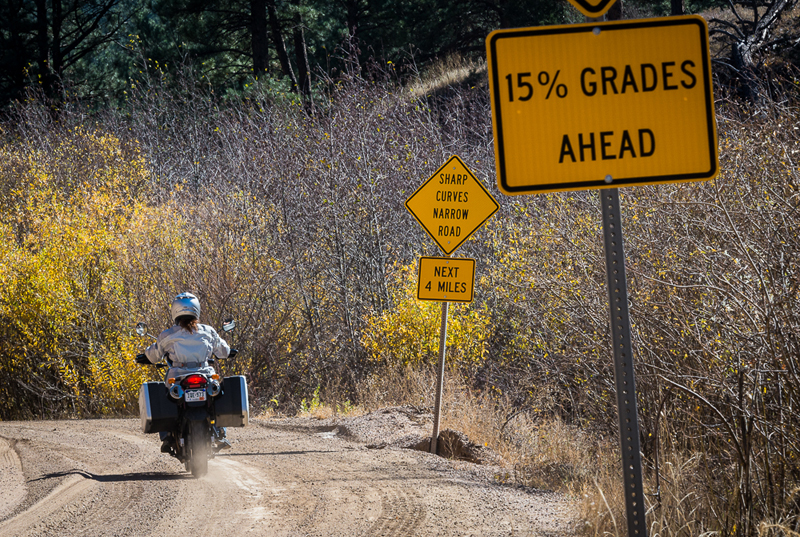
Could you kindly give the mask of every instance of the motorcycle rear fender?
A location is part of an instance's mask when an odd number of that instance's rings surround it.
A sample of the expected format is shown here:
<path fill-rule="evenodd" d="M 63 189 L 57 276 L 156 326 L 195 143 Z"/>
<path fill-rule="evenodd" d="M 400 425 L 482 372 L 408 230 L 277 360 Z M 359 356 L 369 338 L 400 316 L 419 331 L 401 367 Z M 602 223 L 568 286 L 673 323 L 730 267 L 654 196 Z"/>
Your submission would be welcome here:
<path fill-rule="evenodd" d="M 200 405 L 194 406 L 186 406 L 184 417 L 186 421 L 207 421 L 209 415 L 203 402 L 201 407 Z"/>

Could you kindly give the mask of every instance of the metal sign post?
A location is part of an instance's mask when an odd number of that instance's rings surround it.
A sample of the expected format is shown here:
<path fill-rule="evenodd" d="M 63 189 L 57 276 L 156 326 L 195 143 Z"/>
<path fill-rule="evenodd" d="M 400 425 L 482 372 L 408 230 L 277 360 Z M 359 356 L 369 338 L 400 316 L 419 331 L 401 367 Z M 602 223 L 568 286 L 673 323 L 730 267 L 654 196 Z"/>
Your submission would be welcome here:
<path fill-rule="evenodd" d="M 609 189 L 600 191 L 606 261 L 607 285 L 609 300 L 615 381 L 617 396 L 618 416 L 624 483 L 625 498 L 629 537 L 639 536 L 646 537 L 645 509 L 642 476 L 638 420 L 628 304 L 628 298 L 623 243 L 623 238 L 618 189 Z"/>
<path fill-rule="evenodd" d="M 435 402 L 433 428 L 430 445 L 430 453 L 437 454 L 438 441 L 440 425 L 441 410 L 443 391 L 446 351 L 446 343 L 448 320 L 449 302 L 443 302 L 440 334 L 439 343 L 439 358 Z"/>
<path fill-rule="evenodd" d="M 449 308 L 449 302 L 471 302 L 473 297 L 475 261 L 471 259 L 422 257 L 420 260 L 417 298 L 421 300 L 427 300 L 443 302 L 439 346 L 439 358 L 434 413 L 433 430 L 430 445 L 430 452 L 437 455 L 446 355 L 446 343 Z"/>

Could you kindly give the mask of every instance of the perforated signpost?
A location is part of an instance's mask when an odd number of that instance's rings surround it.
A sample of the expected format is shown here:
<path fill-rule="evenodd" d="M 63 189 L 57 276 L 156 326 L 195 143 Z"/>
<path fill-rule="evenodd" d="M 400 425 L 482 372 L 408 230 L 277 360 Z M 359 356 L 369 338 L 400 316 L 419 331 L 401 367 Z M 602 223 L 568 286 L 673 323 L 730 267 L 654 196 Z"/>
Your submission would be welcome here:
<path fill-rule="evenodd" d="M 453 156 L 414 192 L 405 203 L 406 207 L 444 253 L 448 256 L 485 223 L 499 208 L 497 202 L 458 156 Z M 475 261 L 471 259 L 424 257 L 420 259 L 417 299 L 443 302 L 439 346 L 439 359 L 433 429 L 430 447 L 431 454 L 437 452 L 446 351 L 446 338 L 449 306 L 450 302 L 472 302 L 474 286 Z"/>
<path fill-rule="evenodd" d="M 611 331 L 628 530 L 629 536 L 647 536 L 642 480 L 638 420 L 618 187 L 712 179 L 719 170 L 707 26 L 701 17 L 689 16 L 657 19 L 589 23 L 576 25 L 497 30 L 486 38 L 498 186 L 507 195 L 604 188 L 600 194 L 605 248 Z M 614 0 L 569 0 L 589 18 L 601 17 Z"/>

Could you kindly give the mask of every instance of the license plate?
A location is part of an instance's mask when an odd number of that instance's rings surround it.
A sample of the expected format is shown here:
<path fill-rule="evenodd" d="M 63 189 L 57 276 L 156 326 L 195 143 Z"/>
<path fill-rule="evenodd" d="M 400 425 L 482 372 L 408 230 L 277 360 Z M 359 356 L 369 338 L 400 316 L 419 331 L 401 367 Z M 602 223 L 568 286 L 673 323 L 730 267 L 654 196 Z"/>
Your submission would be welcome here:
<path fill-rule="evenodd" d="M 185 390 L 185 402 L 201 402 L 206 400 L 206 390 Z"/>

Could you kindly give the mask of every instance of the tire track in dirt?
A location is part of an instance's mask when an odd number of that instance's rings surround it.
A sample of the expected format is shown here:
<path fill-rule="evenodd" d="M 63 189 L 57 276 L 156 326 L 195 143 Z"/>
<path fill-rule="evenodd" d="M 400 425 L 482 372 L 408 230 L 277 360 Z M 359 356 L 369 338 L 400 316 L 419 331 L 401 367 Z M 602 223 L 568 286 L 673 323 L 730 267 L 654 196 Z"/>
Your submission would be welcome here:
<path fill-rule="evenodd" d="M 66 479 L 45 497 L 24 511 L 0 523 L 0 537 L 20 537 L 28 534 L 32 530 L 34 535 L 44 531 L 46 535 L 49 531 L 53 531 L 60 526 L 56 523 L 49 523 L 47 519 L 54 514 L 62 514 L 64 507 L 69 505 L 73 502 L 92 486 L 91 482 L 78 475 L 73 475 Z"/>
<path fill-rule="evenodd" d="M 381 491 L 381 500 L 382 512 L 380 518 L 369 529 L 364 535 L 386 537 L 415 535 L 417 530 L 425 520 L 426 509 L 418 500 L 415 494 L 407 492 L 405 488 L 393 486 Z"/>
<path fill-rule="evenodd" d="M 364 478 L 358 455 L 351 446 L 345 447 L 334 431 L 326 427 L 306 436 L 314 441 L 312 449 L 307 441 L 299 441 L 296 434 L 284 436 L 284 432 L 270 431 L 280 443 L 285 443 L 285 455 L 279 455 L 280 460 L 294 458 L 301 462 L 293 468 L 291 477 L 287 476 L 293 486 L 294 497 L 302 496 L 306 502 L 304 515 L 295 517 L 294 532 L 284 535 L 305 535 L 311 537 L 327 537 L 326 528 L 336 528 L 341 535 L 364 535 L 364 530 L 368 523 L 366 518 L 376 518 L 371 514 L 378 511 L 380 503 L 380 492 L 372 481 Z"/>
<path fill-rule="evenodd" d="M 55 521 L 56 527 L 63 527 L 71 523 L 76 534 L 95 536 L 113 534 L 137 534 L 147 527 L 134 523 L 130 515 L 142 507 L 147 489 L 157 485 L 160 476 L 150 471 L 156 458 L 153 448 L 153 442 L 142 436 L 136 436 L 125 431 L 101 429 L 96 431 L 97 435 L 109 439 L 112 453 L 111 461 L 101 455 L 95 471 L 84 470 L 75 472 L 91 483 L 91 489 L 87 490 L 82 496 L 63 508 L 67 518 Z M 123 454 L 129 454 L 126 459 Z"/>
<path fill-rule="evenodd" d="M 267 479 L 260 470 L 244 462 L 240 462 L 228 457 L 216 457 L 213 471 L 209 472 L 208 478 L 217 487 L 219 482 L 226 482 L 234 486 L 233 496 L 238 500 L 228 509 L 233 509 L 233 514 L 238 522 L 236 530 L 238 534 L 259 533 L 264 526 L 269 527 L 282 524 L 279 515 L 280 507 L 289 500 L 286 496 L 286 489 L 278 486 Z"/>
<path fill-rule="evenodd" d="M 27 493 L 24 476 L 22 470 L 21 462 L 15 450 L 16 440 L 9 440 L 4 438 L 0 438 L 0 519 L 11 514 L 24 499 Z"/>
<path fill-rule="evenodd" d="M 284 513 L 284 530 L 270 535 L 291 535 L 324 536 L 330 535 L 330 528 L 336 528 L 340 535 L 369 536 L 377 535 L 375 528 L 382 529 L 384 535 L 415 535 L 414 531 L 425 517 L 425 509 L 412 492 L 406 492 L 395 477 L 369 465 L 365 469 L 363 449 L 345 441 L 327 428 L 307 436 L 320 438 L 313 450 L 304 442 L 297 442 L 297 435 L 271 429 L 270 434 L 279 444 L 284 443 L 285 451 L 275 457 L 280 460 L 290 456 L 297 459 L 298 463 L 289 473 L 275 477 L 283 483 L 291 484 L 291 499 L 303 498 L 304 503 L 302 512 Z"/>

